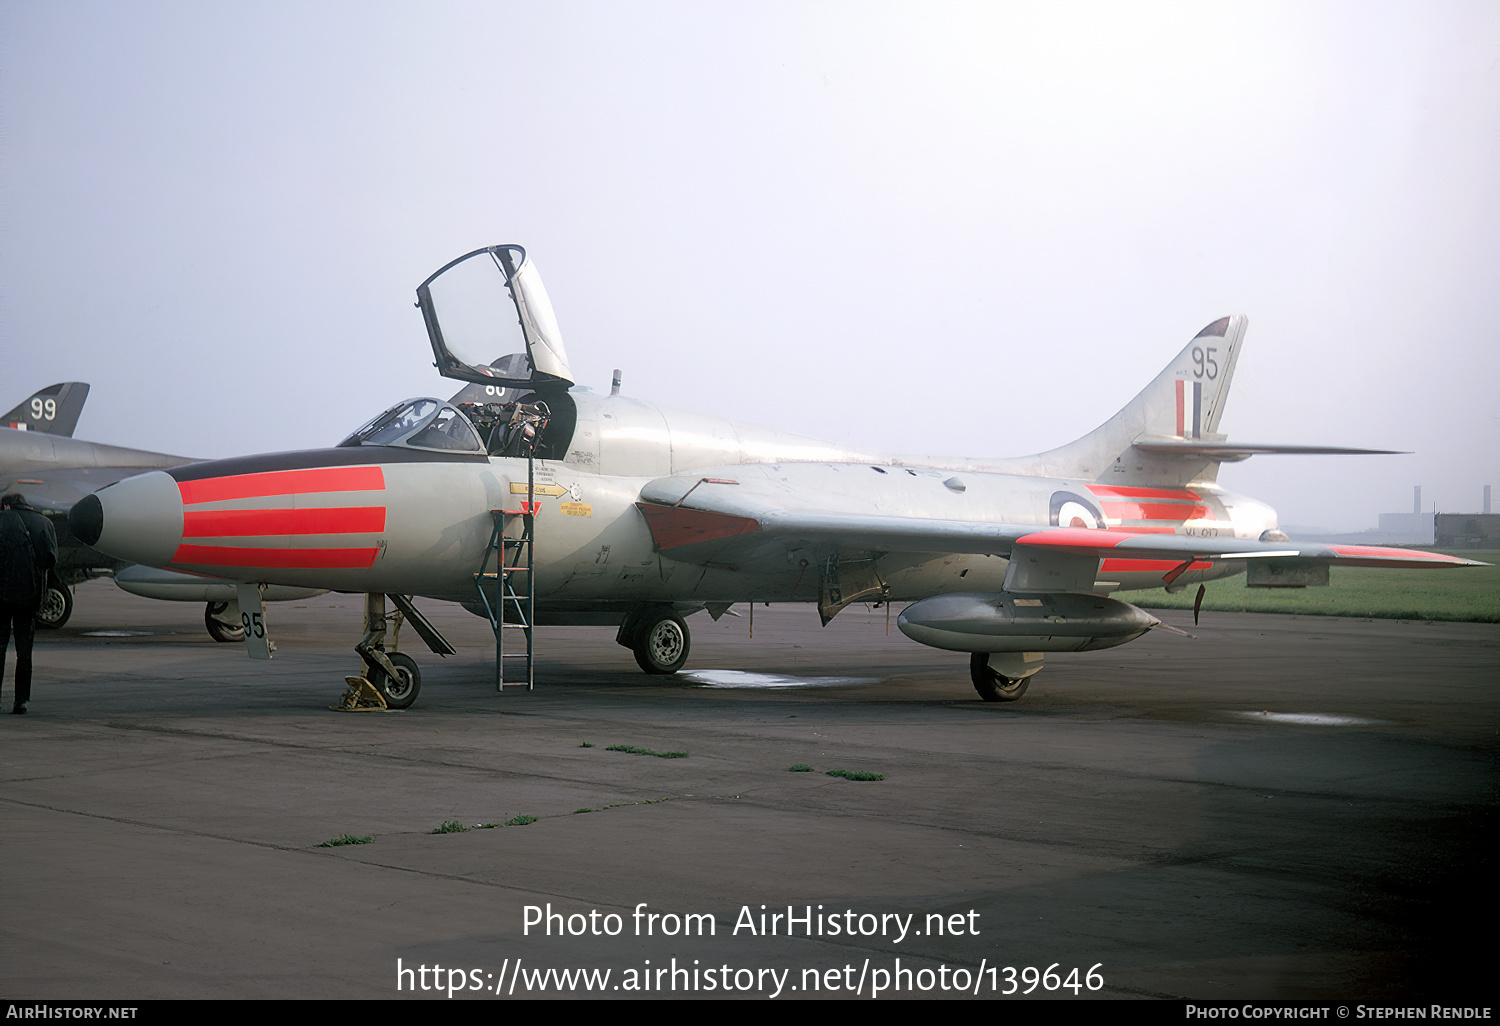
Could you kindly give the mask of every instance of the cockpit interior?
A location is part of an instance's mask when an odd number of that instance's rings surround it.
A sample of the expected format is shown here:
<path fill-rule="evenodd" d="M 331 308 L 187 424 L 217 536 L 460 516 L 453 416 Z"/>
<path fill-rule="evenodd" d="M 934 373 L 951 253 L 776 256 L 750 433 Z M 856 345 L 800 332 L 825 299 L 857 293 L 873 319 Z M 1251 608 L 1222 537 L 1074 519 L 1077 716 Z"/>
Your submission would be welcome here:
<path fill-rule="evenodd" d="M 544 397 L 533 390 L 507 402 L 453 403 L 429 397 L 409 399 L 388 409 L 340 441 L 339 447 L 370 446 L 391 446 L 442 452 L 484 453 L 491 456 L 524 457 L 531 453 L 541 459 L 563 459 L 576 423 L 576 406 L 565 390 L 559 390 Z"/>

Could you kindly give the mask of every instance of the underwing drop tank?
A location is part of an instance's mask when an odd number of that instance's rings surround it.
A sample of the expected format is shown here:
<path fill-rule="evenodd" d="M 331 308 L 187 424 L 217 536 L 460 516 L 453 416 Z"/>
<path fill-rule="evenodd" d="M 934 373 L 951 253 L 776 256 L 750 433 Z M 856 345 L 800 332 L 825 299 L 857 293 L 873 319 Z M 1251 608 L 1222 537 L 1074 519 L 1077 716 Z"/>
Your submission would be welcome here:
<path fill-rule="evenodd" d="M 898 617 L 898 628 L 910 639 L 935 648 L 972 653 L 1082 651 L 1110 648 L 1131 641 L 1157 626 L 1160 621 L 1135 605 L 1107 597 L 1087 594 L 1017 594 L 998 592 L 942 594 L 909 605 Z"/>

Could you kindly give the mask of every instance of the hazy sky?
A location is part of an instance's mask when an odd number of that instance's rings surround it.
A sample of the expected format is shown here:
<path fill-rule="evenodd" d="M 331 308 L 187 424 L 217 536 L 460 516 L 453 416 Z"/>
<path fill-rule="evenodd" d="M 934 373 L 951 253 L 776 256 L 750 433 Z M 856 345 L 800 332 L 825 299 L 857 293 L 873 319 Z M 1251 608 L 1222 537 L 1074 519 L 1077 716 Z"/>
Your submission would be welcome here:
<path fill-rule="evenodd" d="M 544 274 L 579 382 L 604 391 L 618 366 L 628 395 L 896 451 L 1005 456 L 1047 449 L 1084 433 L 1125 404 L 1201 326 L 1229 312 L 1249 315 L 1250 328 L 1222 425 L 1232 439 L 1412 449 L 1401 457 L 1261 457 L 1223 469 L 1221 483 L 1271 502 L 1287 523 L 1361 529 L 1384 511 L 1409 511 L 1413 483 L 1441 510 L 1477 510 L 1483 484 L 1500 485 L 1500 152 L 1500 7 L 1492 2 L 1320 3 L 398 3 L 4 3 L 0 13 L 0 409 L 55 380 L 93 383 L 78 437 L 204 457 L 331 444 L 391 401 L 457 390 L 434 373 L 413 287 L 450 257 L 493 242 L 525 244 Z"/>

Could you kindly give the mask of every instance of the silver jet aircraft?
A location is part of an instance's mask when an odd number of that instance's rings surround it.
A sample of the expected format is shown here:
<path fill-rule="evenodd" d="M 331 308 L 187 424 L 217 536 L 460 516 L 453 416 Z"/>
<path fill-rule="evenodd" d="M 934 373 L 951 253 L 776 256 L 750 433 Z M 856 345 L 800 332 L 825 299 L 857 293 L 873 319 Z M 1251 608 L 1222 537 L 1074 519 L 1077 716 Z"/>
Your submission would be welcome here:
<path fill-rule="evenodd" d="M 1116 415 L 1076 442 L 1036 455 L 1005 459 L 948 459 L 875 453 L 575 386 L 554 314 L 533 262 L 518 245 L 470 252 L 438 270 L 417 291 L 439 372 L 471 383 L 464 404 L 416 398 L 386 410 L 333 448 L 226 459 L 154 471 L 113 484 L 75 506 L 69 520 L 76 535 L 123 560 L 237 580 L 250 654 L 268 656 L 257 591 L 269 584 L 367 593 L 364 674 L 349 683 L 379 704 L 409 706 L 421 683 L 414 660 L 384 648 L 385 596 L 390 595 L 436 652 L 452 650 L 404 597 L 418 594 L 489 612 L 498 637 L 504 622 L 613 625 L 646 673 L 675 673 L 689 656 L 687 614 L 705 609 L 717 618 L 733 603 L 815 601 L 825 623 L 852 601 L 907 601 L 898 627 L 914 641 L 969 655 L 972 684 L 990 702 L 1018 699 L 1048 652 L 1105 649 L 1141 636 L 1160 621 L 1111 593 L 1164 586 L 1173 591 L 1245 571 L 1249 586 L 1326 585 L 1329 566 L 1454 567 L 1473 562 L 1423 551 L 1292 542 L 1265 503 L 1225 491 L 1215 482 L 1221 463 L 1269 453 L 1364 453 L 1376 451 L 1231 442 L 1217 431 L 1244 334 L 1245 317 L 1225 317 L 1205 327 Z"/>

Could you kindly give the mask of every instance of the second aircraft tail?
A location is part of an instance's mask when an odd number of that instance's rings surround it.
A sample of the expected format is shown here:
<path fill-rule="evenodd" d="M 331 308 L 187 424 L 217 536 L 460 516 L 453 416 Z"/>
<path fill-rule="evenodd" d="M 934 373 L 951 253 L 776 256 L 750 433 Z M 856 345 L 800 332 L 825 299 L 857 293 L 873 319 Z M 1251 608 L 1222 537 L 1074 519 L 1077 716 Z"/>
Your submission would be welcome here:
<path fill-rule="evenodd" d="M 0 418 L 0 426 L 16 429 L 39 431 L 50 435 L 72 436 L 90 387 L 86 382 L 66 382 L 53 385 L 38 391 Z"/>

